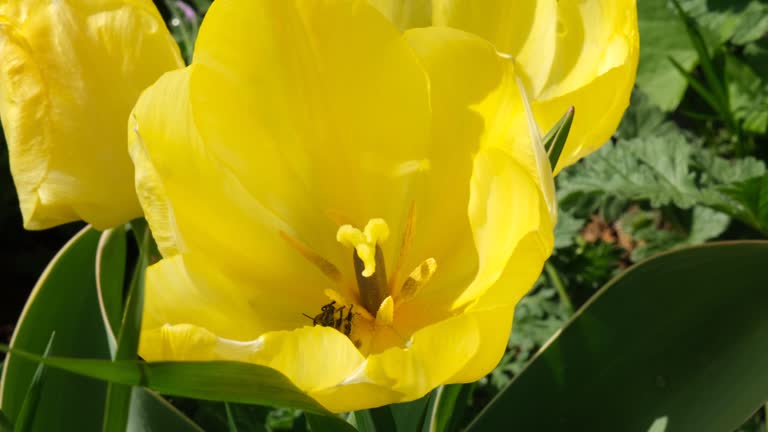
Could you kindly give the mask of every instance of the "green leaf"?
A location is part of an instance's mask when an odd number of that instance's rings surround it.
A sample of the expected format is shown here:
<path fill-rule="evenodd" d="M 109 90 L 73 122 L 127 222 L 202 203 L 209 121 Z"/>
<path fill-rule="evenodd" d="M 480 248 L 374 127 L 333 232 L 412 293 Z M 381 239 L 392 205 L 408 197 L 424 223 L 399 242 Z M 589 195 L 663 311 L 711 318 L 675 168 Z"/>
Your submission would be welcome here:
<path fill-rule="evenodd" d="M 429 432 L 448 432 L 458 430 L 461 421 L 468 406 L 468 400 L 472 390 L 472 384 L 453 384 L 439 387 L 435 392 L 435 396 L 431 408 L 428 423 L 424 429 Z"/>
<path fill-rule="evenodd" d="M 322 415 L 307 413 L 306 416 L 310 430 L 314 432 L 356 432 L 357 429 L 337 416 L 329 415 Z"/>
<path fill-rule="evenodd" d="M 124 282 L 126 267 L 126 232 L 124 227 L 120 226 L 103 232 L 100 238 L 96 254 L 96 280 L 99 305 L 106 329 L 111 351 L 113 355 L 117 348 L 116 343 L 116 336 L 119 332 L 123 306 Z"/>
<path fill-rule="evenodd" d="M 642 46 L 636 81 L 637 86 L 646 94 L 652 103 L 665 111 L 673 111 L 680 102 L 687 87 L 686 80 L 673 67 L 669 61 L 669 57 L 674 59 L 687 71 L 692 70 L 697 63 L 697 53 L 686 34 L 685 27 L 671 8 L 667 0 L 642 0 L 637 3 L 640 35 L 642 35 Z"/>
<path fill-rule="evenodd" d="M 227 419 L 227 423 L 229 432 L 238 432 L 238 429 L 231 409 L 229 403 L 225 403 L 225 408 Z"/>
<path fill-rule="evenodd" d="M 130 407 L 130 412 L 126 431 L 131 432 L 168 431 L 179 432 L 203 432 L 203 429 L 198 426 L 172 405 L 166 400 L 157 394 L 147 389 L 139 387 L 133 387 L 131 396 Z"/>
<path fill-rule="evenodd" d="M 136 229 L 137 223 L 134 227 L 134 232 L 140 240 L 140 245 L 138 261 L 135 267 L 122 322 L 117 340 L 117 348 L 113 360 L 129 360 L 137 358 L 144 300 L 144 275 L 146 271 L 150 249 L 150 243 L 152 239 L 146 224 L 141 224 L 140 228 Z M 118 432 L 124 431 L 128 422 L 132 390 L 130 386 L 126 386 L 110 383 L 108 388 L 103 431 Z"/>
<path fill-rule="evenodd" d="M 420 431 L 425 423 L 426 412 L 433 393 L 432 392 L 427 395 L 419 399 L 410 402 L 393 404 L 389 406 L 396 424 L 396 430 L 405 432 L 410 431 Z"/>
<path fill-rule="evenodd" d="M 32 430 L 32 426 L 36 415 L 40 414 L 37 409 L 40 399 L 46 368 L 43 364 L 39 364 L 31 382 L 24 401 L 16 421 L 15 432 L 26 432 Z M 51 336 L 43 354 L 43 358 L 50 354 L 51 349 L 55 335 L 55 331 Z"/>
<path fill-rule="evenodd" d="M 733 201 L 729 204 L 742 220 L 744 220 L 757 229 L 768 235 L 768 173 L 760 177 L 757 177 L 741 182 L 733 184 L 723 188 L 724 193 Z"/>
<path fill-rule="evenodd" d="M 762 367 L 768 360 L 768 297 L 764 292 L 765 258 L 768 254 L 768 241 L 712 243 L 659 255 L 633 267 L 608 284 L 588 302 L 517 378 L 495 398 L 469 427 L 469 431 L 504 430 L 513 422 L 518 430 L 556 430 L 573 429 L 594 431 L 647 430 L 666 416 L 668 431 L 717 431 L 734 430 L 763 403 L 768 387 L 768 376 Z"/>
<path fill-rule="evenodd" d="M 672 135 L 668 137 L 658 137 L 638 138 L 605 145 L 582 163 L 560 174 L 561 178 L 558 183 L 560 187 L 559 193 L 561 200 L 567 201 L 575 194 L 591 194 L 637 200 L 643 199 L 649 200 L 652 206 L 657 207 L 672 203 L 682 208 L 690 208 L 698 202 L 700 195 L 689 167 L 694 149 L 681 135 Z"/>
<path fill-rule="evenodd" d="M 202 399 L 206 400 L 298 408 L 315 413 L 328 414 L 327 410 L 292 384 L 290 380 L 276 370 L 263 366 L 248 363 L 221 361 L 193 362 L 194 361 L 146 363 L 142 361 L 124 360 L 108 361 L 93 359 L 50 357 L 43 359 L 39 356 L 22 350 L 13 349 L 12 355 L 85 376 L 119 384 L 135 386 L 140 385 L 167 395 Z M 0 343 L 0 351 L 8 351 L 9 347 Z"/>
<path fill-rule="evenodd" d="M 53 259 L 36 284 L 19 319 L 11 344 L 15 348 L 35 353 L 43 353 L 51 335 L 55 330 L 56 342 L 50 351 L 50 356 L 71 356 L 109 359 L 109 350 L 98 306 L 95 273 L 95 256 L 100 234 L 91 228 L 85 228 L 66 244 Z M 38 410 L 46 415 L 36 417 L 32 430 L 39 431 L 63 430 L 96 431 L 101 427 L 106 385 L 102 382 L 59 370 L 49 370 L 46 374 L 45 385 L 41 392 Z M 38 364 L 11 353 L 4 364 L 2 380 L 0 384 L 1 407 L 12 421 L 18 417 L 24 399 Z"/>
<path fill-rule="evenodd" d="M 575 111 L 575 107 L 570 107 L 560 120 L 553 126 L 543 139 L 543 145 L 547 152 L 549 158 L 550 164 L 553 168 L 557 166 L 558 161 L 567 140 L 574 117 Z"/>
<path fill-rule="evenodd" d="M 764 134 L 768 129 L 768 82 L 753 69 L 751 65 L 735 56 L 728 56 L 726 64 L 726 72 L 728 76 L 728 94 L 736 119 L 741 121 L 745 130 L 753 133 Z"/>
<path fill-rule="evenodd" d="M 559 249 L 571 246 L 574 242 L 574 238 L 579 234 L 586 221 L 583 219 L 575 217 L 572 213 L 560 210 L 558 214 L 558 219 L 554 231 L 555 238 L 554 249 Z"/>
<path fill-rule="evenodd" d="M 393 431 L 397 430 L 396 424 L 392 412 L 388 406 L 366 410 L 362 410 L 354 412 L 355 422 L 357 429 L 361 432 L 377 432 Z"/>
<path fill-rule="evenodd" d="M 0 412 L 0 432 L 13 432 L 13 425 L 6 415 L 1 410 Z"/>

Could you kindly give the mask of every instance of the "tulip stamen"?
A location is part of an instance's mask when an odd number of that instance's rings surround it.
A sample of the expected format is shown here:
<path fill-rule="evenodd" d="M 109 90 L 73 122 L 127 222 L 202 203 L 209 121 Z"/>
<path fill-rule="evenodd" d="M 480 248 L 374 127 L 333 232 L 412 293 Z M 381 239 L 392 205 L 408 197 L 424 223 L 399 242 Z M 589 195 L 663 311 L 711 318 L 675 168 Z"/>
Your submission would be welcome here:
<path fill-rule="evenodd" d="M 415 200 L 410 205 L 408 214 L 406 219 L 402 237 L 398 257 L 393 270 L 389 276 L 389 288 L 390 292 L 393 297 L 397 296 L 399 289 L 398 283 L 399 275 L 405 262 L 406 257 L 411 249 L 416 213 Z"/>
<path fill-rule="evenodd" d="M 295 249 L 298 253 L 321 271 L 325 275 L 334 282 L 337 283 L 341 281 L 341 273 L 335 265 L 321 256 L 320 255 L 298 239 L 283 231 L 278 232 L 282 239 L 286 241 L 288 245 Z"/>
<path fill-rule="evenodd" d="M 389 229 L 385 221 L 379 218 L 370 220 L 362 231 L 349 225 L 342 225 L 337 232 L 337 241 L 347 246 L 354 248 L 353 261 L 360 298 L 361 305 L 375 317 L 382 302 L 389 294 L 384 256 L 379 244 L 385 241 L 389 235 Z"/>

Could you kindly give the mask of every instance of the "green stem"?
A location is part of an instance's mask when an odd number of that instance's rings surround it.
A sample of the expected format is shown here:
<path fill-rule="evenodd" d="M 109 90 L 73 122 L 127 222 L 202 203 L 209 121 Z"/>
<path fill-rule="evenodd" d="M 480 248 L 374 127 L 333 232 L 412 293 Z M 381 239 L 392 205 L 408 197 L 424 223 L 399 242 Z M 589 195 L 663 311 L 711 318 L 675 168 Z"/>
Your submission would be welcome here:
<path fill-rule="evenodd" d="M 545 271 L 551 282 L 554 287 L 558 293 L 560 300 L 570 315 L 574 312 L 574 308 L 572 303 L 568 295 L 564 284 L 557 270 L 550 262 L 546 262 L 544 267 Z"/>

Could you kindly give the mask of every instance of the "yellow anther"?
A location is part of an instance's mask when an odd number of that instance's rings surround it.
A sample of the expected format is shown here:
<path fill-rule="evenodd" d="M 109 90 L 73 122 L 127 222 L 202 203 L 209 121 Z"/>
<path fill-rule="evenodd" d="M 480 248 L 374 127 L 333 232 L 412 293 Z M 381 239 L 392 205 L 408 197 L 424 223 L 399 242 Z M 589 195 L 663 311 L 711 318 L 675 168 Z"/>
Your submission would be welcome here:
<path fill-rule="evenodd" d="M 401 287 L 398 301 L 405 302 L 415 297 L 420 289 L 427 284 L 435 272 L 437 267 L 436 260 L 433 258 L 428 258 L 412 271 Z"/>
<path fill-rule="evenodd" d="M 376 323 L 383 325 L 391 325 L 393 321 L 394 317 L 394 302 L 391 296 L 387 296 L 382 302 L 377 312 L 376 317 Z"/>
<path fill-rule="evenodd" d="M 377 218 L 369 221 L 363 231 L 348 225 L 343 225 L 338 229 L 336 237 L 338 242 L 355 249 L 358 256 L 364 264 L 363 277 L 371 277 L 376 272 L 376 246 L 386 241 L 389 236 L 389 227 L 383 219 Z"/>

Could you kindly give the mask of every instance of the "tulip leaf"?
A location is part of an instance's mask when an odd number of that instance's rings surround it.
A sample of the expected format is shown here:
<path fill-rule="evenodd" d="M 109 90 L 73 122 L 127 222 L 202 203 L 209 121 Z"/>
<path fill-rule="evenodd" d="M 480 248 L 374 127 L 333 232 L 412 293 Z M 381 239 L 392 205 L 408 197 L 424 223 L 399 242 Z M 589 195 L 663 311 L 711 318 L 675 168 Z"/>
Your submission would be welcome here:
<path fill-rule="evenodd" d="M 2 410 L 0 410 L 0 432 L 12 432 L 13 430 L 13 425 L 11 422 Z"/>
<path fill-rule="evenodd" d="M 658 255 L 631 268 L 603 287 L 532 361 L 480 414 L 469 427 L 470 431 L 503 430 L 513 423 L 518 430 L 587 430 L 591 431 L 648 430 L 662 417 L 669 431 L 713 431 L 734 430 L 763 403 L 768 392 L 768 377 L 763 366 L 768 360 L 768 297 L 765 290 L 765 260 L 768 255 L 768 241 L 735 241 L 701 245 Z"/>
<path fill-rule="evenodd" d="M 100 234 L 91 228 L 85 228 L 73 237 L 56 255 L 43 273 L 32 291 L 20 318 L 11 341 L 12 347 L 35 353 L 43 353 L 53 332 L 56 332 L 56 342 L 50 352 L 50 356 L 72 356 L 109 359 L 109 351 L 98 307 L 95 279 L 95 255 Z M 70 430 L 96 431 L 101 427 L 106 385 L 99 381 L 58 370 L 48 370 L 38 404 L 38 411 L 46 414 L 36 418 L 31 428 L 35 431 Z M 24 399 L 38 365 L 12 354 L 6 359 L 0 384 L 1 407 L 11 420 L 15 421 L 20 414 Z"/>
<path fill-rule="evenodd" d="M 117 349 L 112 359 L 119 360 L 129 360 L 137 358 L 138 349 L 144 299 L 144 275 L 148 265 L 149 245 L 152 240 L 146 223 L 135 223 L 134 232 L 140 241 L 140 245 L 138 261 L 135 267 L 122 322 L 117 339 Z M 132 390 L 130 386 L 126 386 L 110 383 L 108 388 L 103 431 L 123 432 L 128 422 Z"/>
<path fill-rule="evenodd" d="M 15 432 L 26 432 L 32 430 L 32 426 L 36 415 L 46 369 L 45 365 L 39 363 L 31 382 L 26 396 L 16 421 Z M 43 354 L 43 358 L 49 355 L 55 335 L 53 332 Z"/>
<path fill-rule="evenodd" d="M 289 379 L 277 371 L 264 366 L 240 362 L 222 361 L 205 361 L 155 362 L 151 363 L 135 360 L 123 360 L 107 361 L 103 360 L 66 357 L 48 357 L 44 359 L 38 355 L 19 349 L 12 349 L 0 343 L 0 351 L 10 352 L 14 355 L 34 362 L 40 362 L 51 367 L 114 383 L 133 386 L 141 385 L 162 394 L 215 401 L 275 406 L 296 408 L 320 414 L 328 414 L 327 410 L 292 384 Z"/>
<path fill-rule="evenodd" d="M 116 336 L 119 332 L 122 313 L 124 288 L 124 279 L 126 268 L 126 230 L 122 227 L 117 227 L 103 232 L 99 241 L 96 257 L 97 289 L 99 304 L 110 344 L 110 351 L 114 354 L 116 347 Z"/>
<path fill-rule="evenodd" d="M 229 403 L 225 403 L 225 408 L 227 420 L 227 423 L 229 432 L 238 432 L 238 429 L 233 415 Z"/>
<path fill-rule="evenodd" d="M 423 432 L 446 432 L 459 430 L 460 423 L 468 406 L 468 401 L 473 388 L 473 384 L 453 384 L 440 387 L 434 392 L 436 393 L 430 408 L 428 420 Z"/>
<path fill-rule="evenodd" d="M 389 406 L 395 421 L 397 431 L 420 431 L 425 423 L 428 408 L 434 391 L 421 398 L 410 402 L 393 404 Z"/>
<path fill-rule="evenodd" d="M 543 139 L 543 143 L 548 155 L 550 161 L 551 167 L 555 168 L 567 140 L 574 117 L 575 113 L 575 107 L 570 107 L 557 123 L 549 130 Z"/>
<path fill-rule="evenodd" d="M 56 341 L 50 352 L 51 356 L 58 355 L 108 360 L 111 356 L 104 323 L 98 300 L 95 265 L 100 241 L 105 238 L 92 228 L 85 228 L 64 246 L 51 262 L 34 288 L 16 328 L 11 344 L 14 348 L 35 353 L 42 353 L 55 330 Z M 64 430 L 95 431 L 102 427 L 106 388 L 103 382 L 61 370 L 50 368 L 46 372 L 37 411 L 46 414 L 36 416 L 31 430 L 38 431 Z M 127 431 L 134 432 L 153 430 L 200 431 L 198 427 L 161 397 L 143 388 L 137 388 L 133 391 Z M 1 407 L 9 422 L 18 417 L 26 394 L 38 365 L 12 353 L 6 359 L 0 384 Z M 123 271 L 110 272 L 121 267 L 112 262 L 125 254 L 105 255 L 102 249 L 101 275 L 102 290 L 105 286 L 122 287 Z M 112 277 L 119 278 L 120 282 L 106 281 Z"/>
<path fill-rule="evenodd" d="M 358 430 L 350 424 L 338 417 L 333 415 L 322 415 L 307 413 L 306 416 L 309 429 L 313 432 L 355 432 Z"/>
<path fill-rule="evenodd" d="M 394 431 L 398 430 L 395 421 L 393 414 L 389 406 L 382 407 L 366 410 L 362 410 L 354 412 L 356 427 L 361 432 L 375 432 Z"/>

